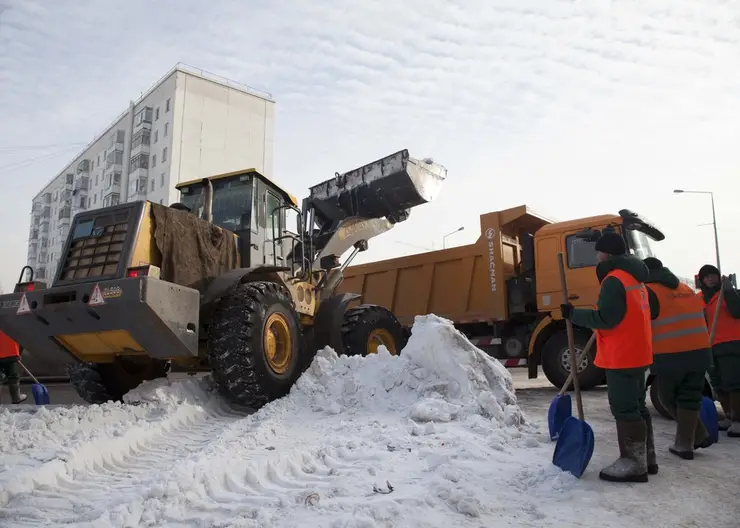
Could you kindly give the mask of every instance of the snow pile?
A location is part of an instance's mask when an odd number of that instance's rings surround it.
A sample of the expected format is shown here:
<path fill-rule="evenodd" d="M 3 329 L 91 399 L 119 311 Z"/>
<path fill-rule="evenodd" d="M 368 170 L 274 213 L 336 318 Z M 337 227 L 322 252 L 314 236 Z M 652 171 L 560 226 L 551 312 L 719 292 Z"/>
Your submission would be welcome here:
<path fill-rule="evenodd" d="M 408 343 L 400 356 L 394 357 L 382 346 L 377 354 L 366 357 L 356 356 L 339 356 L 329 347 L 319 352 L 308 370 L 297 382 L 289 397 L 296 405 L 308 405 L 312 410 L 332 414 L 352 412 L 402 412 L 416 422 L 447 422 L 479 414 L 502 425 L 515 426 L 523 423 L 523 416 L 516 402 L 511 375 L 499 362 L 491 358 L 473 345 L 447 320 L 433 315 L 417 316 Z"/>
<path fill-rule="evenodd" d="M 430 315 L 417 318 L 409 341 L 399 357 L 384 351 L 364 358 L 340 356 L 330 349 L 321 350 L 287 397 L 271 403 L 250 417 L 233 412 L 212 391 L 208 379 L 174 382 L 159 380 L 145 383 L 124 398 L 133 405 L 110 404 L 59 410 L 41 410 L 36 415 L 0 414 L 0 427 L 19 427 L 8 451 L 36 443 L 35 453 L 45 452 L 45 462 L 32 464 L 10 464 L 0 476 L 0 505 L 15 527 L 39 524 L 122 526 L 442 526 L 465 525 L 480 516 L 481 524 L 503 518 L 509 526 L 542 518 L 534 506 L 531 512 L 521 510 L 522 496 L 530 495 L 533 506 L 546 495 L 570 488 L 576 480 L 550 465 L 551 447 L 537 441 L 545 435 L 525 421 L 516 399 L 510 372 L 476 348 L 445 319 Z M 28 434 L 36 428 L 44 433 Z"/>

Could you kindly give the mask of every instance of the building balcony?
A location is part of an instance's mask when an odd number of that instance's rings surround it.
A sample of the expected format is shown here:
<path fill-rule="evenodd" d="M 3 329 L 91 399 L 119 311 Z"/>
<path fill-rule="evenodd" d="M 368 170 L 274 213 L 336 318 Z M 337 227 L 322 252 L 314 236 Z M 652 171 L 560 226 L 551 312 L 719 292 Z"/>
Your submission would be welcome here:
<path fill-rule="evenodd" d="M 45 267 L 39 267 L 36 271 L 36 273 L 35 277 L 39 279 L 46 279 L 46 271 Z"/>
<path fill-rule="evenodd" d="M 120 204 L 120 192 L 112 192 L 105 195 L 103 199 L 103 207 L 107 207 L 116 205 Z"/>
<path fill-rule="evenodd" d="M 30 229 L 29 236 L 29 240 L 34 241 L 38 240 L 39 236 L 39 230 L 37 227 L 33 227 Z"/>
<path fill-rule="evenodd" d="M 43 206 L 41 202 L 35 202 L 32 204 L 32 208 L 31 212 L 35 214 L 39 214 L 42 210 Z"/>
<path fill-rule="evenodd" d="M 89 188 L 89 184 L 90 178 L 87 176 L 81 176 L 76 179 L 74 184 L 73 191 L 80 192 L 80 191 L 87 192 Z"/>
<path fill-rule="evenodd" d="M 51 194 L 49 191 L 42 196 L 42 204 L 50 204 L 51 202 Z"/>
<path fill-rule="evenodd" d="M 49 217 L 50 219 L 51 211 L 51 207 L 49 206 L 45 206 L 42 211 L 41 214 L 41 221 L 47 220 L 47 222 Z"/>
<path fill-rule="evenodd" d="M 70 188 L 73 186 L 75 176 L 71 173 L 69 173 L 65 175 L 65 187 Z"/>
<path fill-rule="evenodd" d="M 90 160 L 86 159 L 82 159 L 78 164 L 76 168 L 76 174 L 80 175 L 81 174 L 88 173 L 90 169 Z"/>
<path fill-rule="evenodd" d="M 146 196 L 148 188 L 148 169 L 138 169 L 129 175 L 128 190 L 128 199 L 133 200 L 144 199 Z"/>

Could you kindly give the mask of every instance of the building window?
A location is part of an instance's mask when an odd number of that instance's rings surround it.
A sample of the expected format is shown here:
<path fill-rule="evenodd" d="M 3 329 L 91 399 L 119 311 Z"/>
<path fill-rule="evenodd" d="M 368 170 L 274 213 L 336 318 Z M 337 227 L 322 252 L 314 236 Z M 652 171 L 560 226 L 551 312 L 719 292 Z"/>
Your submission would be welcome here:
<path fill-rule="evenodd" d="M 159 119 L 160 115 L 160 108 L 158 107 L 156 107 L 155 112 L 155 121 Z"/>
<path fill-rule="evenodd" d="M 160 177 L 160 188 L 164 186 L 165 182 L 165 173 L 163 172 Z"/>
<path fill-rule="evenodd" d="M 162 153 L 162 163 L 165 163 L 167 160 L 167 147 L 164 147 Z"/>
<path fill-rule="evenodd" d="M 160 199 L 159 202 L 160 205 L 163 205 L 163 199 Z"/>
<path fill-rule="evenodd" d="M 150 165 L 153 167 L 151 168 L 156 167 L 156 154 L 152 155 L 152 164 Z"/>
<path fill-rule="evenodd" d="M 155 130 L 154 133 L 154 138 L 153 143 L 155 143 L 156 144 L 158 140 L 158 130 Z"/>
<path fill-rule="evenodd" d="M 170 99 L 168 98 L 166 102 L 166 106 L 165 113 L 169 112 L 170 110 Z"/>
<path fill-rule="evenodd" d="M 156 179 L 153 177 L 151 181 L 151 191 L 154 192 L 155 190 Z"/>
<path fill-rule="evenodd" d="M 97 194 L 93 195 L 93 204 L 96 204 L 97 202 Z"/>
<path fill-rule="evenodd" d="M 164 128 L 164 137 L 167 137 L 168 135 L 168 129 L 169 123 L 165 123 Z"/>
<path fill-rule="evenodd" d="M 566 237 L 566 245 L 567 251 L 568 267 L 572 269 L 596 266 L 596 259 L 595 242 L 580 238 L 574 234 Z"/>

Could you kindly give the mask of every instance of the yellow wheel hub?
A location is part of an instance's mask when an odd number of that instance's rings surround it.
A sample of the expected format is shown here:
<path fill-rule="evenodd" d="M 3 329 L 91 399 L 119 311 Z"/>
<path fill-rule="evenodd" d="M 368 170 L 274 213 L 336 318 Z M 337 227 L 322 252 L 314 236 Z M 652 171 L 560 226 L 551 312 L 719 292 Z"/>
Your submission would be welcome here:
<path fill-rule="evenodd" d="M 388 330 L 381 328 L 377 328 L 372 331 L 368 337 L 367 346 L 367 354 L 376 354 L 380 345 L 384 345 L 392 355 L 397 355 L 396 341 Z"/>
<path fill-rule="evenodd" d="M 279 313 L 274 313 L 270 315 L 265 323 L 265 327 L 263 347 L 265 356 L 269 366 L 276 374 L 284 374 L 290 366 L 293 355 L 293 344 L 288 321 L 286 317 Z"/>

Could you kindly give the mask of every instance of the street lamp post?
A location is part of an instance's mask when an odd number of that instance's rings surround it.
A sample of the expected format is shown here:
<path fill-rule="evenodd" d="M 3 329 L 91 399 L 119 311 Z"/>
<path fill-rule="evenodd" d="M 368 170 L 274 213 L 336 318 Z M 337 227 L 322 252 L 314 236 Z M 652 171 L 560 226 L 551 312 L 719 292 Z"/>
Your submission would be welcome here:
<path fill-rule="evenodd" d="M 713 196 L 713 192 L 709 191 L 685 190 L 681 189 L 677 189 L 673 192 L 677 194 L 683 193 L 700 194 L 709 194 L 711 199 L 712 215 L 712 223 L 714 232 L 714 236 L 716 259 L 716 266 L 721 275 L 720 257 L 718 237 L 716 218 L 714 200 Z"/>
<path fill-rule="evenodd" d="M 446 247 L 446 238 L 456 233 L 464 230 L 464 226 L 462 226 L 457 229 L 443 236 L 443 249 L 447 248 Z"/>

